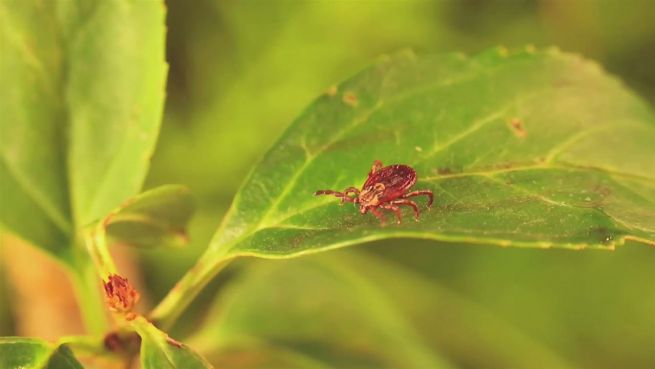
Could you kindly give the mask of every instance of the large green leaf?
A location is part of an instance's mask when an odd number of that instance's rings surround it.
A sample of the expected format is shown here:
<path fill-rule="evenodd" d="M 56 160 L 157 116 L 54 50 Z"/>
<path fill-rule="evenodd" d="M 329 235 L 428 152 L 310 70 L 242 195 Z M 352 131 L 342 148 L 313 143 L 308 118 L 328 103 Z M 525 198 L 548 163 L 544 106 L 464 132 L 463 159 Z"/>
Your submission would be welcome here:
<path fill-rule="evenodd" d="M 189 300 L 230 258 L 247 255 L 268 258 L 287 258 L 378 239 L 408 237 L 510 246 L 614 249 L 628 238 L 655 244 L 655 115 L 645 103 L 592 62 L 552 49 L 540 51 L 530 48 L 516 52 L 496 48 L 471 58 L 458 54 L 420 58 L 408 52 L 386 59 L 337 87 L 331 88 L 298 118 L 248 176 L 204 256 L 151 315 L 169 324 Z M 422 212 L 419 222 L 414 222 L 406 208 L 404 223 L 384 226 L 372 215 L 361 216 L 353 205 L 339 206 L 336 198 L 313 196 L 318 189 L 342 189 L 363 184 L 374 160 L 411 165 L 419 175 L 415 189 L 431 189 L 436 197 L 432 209 L 426 209 L 424 199 L 418 199 Z"/>
<path fill-rule="evenodd" d="M 411 237 L 535 247 L 612 248 L 628 237 L 654 242 L 655 231 L 655 115 L 642 101 L 591 62 L 555 50 L 539 51 L 529 50 L 511 53 L 499 48 L 471 58 L 455 55 L 418 58 L 409 53 L 391 57 L 328 92 L 305 111 L 251 173 L 235 199 L 229 214 L 209 247 L 208 258 L 216 260 L 233 256 L 289 257 L 369 240 L 392 237 Z M 372 215 L 362 216 L 351 206 L 338 206 L 335 198 L 312 196 L 317 189 L 341 189 L 362 184 L 371 165 L 377 158 L 387 164 L 402 163 L 414 166 L 420 179 L 414 188 L 433 190 L 436 202 L 430 211 L 418 200 L 423 211 L 419 223 L 406 214 L 404 224 L 383 227 Z"/>
<path fill-rule="evenodd" d="M 0 369 L 82 369 L 81 364 L 77 361 L 68 347 L 64 345 L 54 345 L 42 340 L 18 337 L 2 337 L 0 340 Z"/>
<path fill-rule="evenodd" d="M 285 362 L 280 367 L 396 368 L 477 367 L 568 367 L 567 363 L 546 348 L 484 310 L 440 286 L 394 264 L 348 250 L 344 252 L 317 255 L 302 260 L 250 263 L 242 275 L 229 283 L 216 301 L 200 331 L 190 342 L 214 362 L 216 367 L 244 368 L 275 367 L 275 362 Z M 448 357 L 448 364 L 441 357 Z"/>
<path fill-rule="evenodd" d="M 164 7 L 160 1 L 113 1 L 91 2 L 78 0 L 50 2 L 11 1 L 0 3 L 0 55 L 0 83 L 5 87 L 0 104 L 0 186 L 2 192 L 1 223 L 19 236 L 55 254 L 61 254 L 71 242 L 76 229 L 104 215 L 140 189 L 157 136 L 162 111 L 166 70 L 164 59 Z"/>
<path fill-rule="evenodd" d="M 159 330 L 150 323 L 141 317 L 137 317 L 132 323 L 142 339 L 141 343 L 140 360 L 143 369 L 203 369 L 212 368 L 212 366 L 204 359 L 185 345 L 174 340 L 169 337 L 163 332 Z"/>

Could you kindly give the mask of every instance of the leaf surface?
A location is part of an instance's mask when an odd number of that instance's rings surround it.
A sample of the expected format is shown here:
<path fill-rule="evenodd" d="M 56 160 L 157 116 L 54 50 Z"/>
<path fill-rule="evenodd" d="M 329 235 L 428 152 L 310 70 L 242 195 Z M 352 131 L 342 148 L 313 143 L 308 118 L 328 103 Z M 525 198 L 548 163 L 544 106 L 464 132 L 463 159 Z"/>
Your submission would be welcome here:
<path fill-rule="evenodd" d="M 390 57 L 326 93 L 306 109 L 248 176 L 205 256 L 215 263 L 232 256 L 247 255 L 271 258 L 285 258 L 371 240 L 396 237 L 409 237 L 527 247 L 611 248 L 629 238 L 655 243 L 655 122 L 652 110 L 640 99 L 590 61 L 555 50 L 510 52 L 498 48 L 470 58 L 459 55 L 420 57 L 407 53 Z M 405 209 L 403 224 L 382 226 L 370 213 L 363 217 L 350 203 L 339 207 L 337 198 L 312 195 L 318 189 L 342 189 L 363 184 L 374 160 L 389 164 L 410 164 L 419 174 L 415 189 L 430 189 L 436 197 L 432 209 L 426 209 L 424 198 L 415 198 L 422 212 L 417 223 Z"/>
<path fill-rule="evenodd" d="M 206 360 L 185 345 L 171 339 L 163 332 L 159 330 L 150 323 L 141 317 L 133 321 L 133 325 L 142 338 L 140 358 L 142 368 L 147 369 L 183 369 L 199 369 L 214 368 Z"/>
<path fill-rule="evenodd" d="M 54 345 L 44 341 L 36 339 L 17 337 L 2 337 L 0 340 L 0 369 L 13 369 L 17 368 L 34 369 L 83 369 L 80 363 L 76 360 L 71 351 L 66 345 Z"/>
<path fill-rule="evenodd" d="M 3 56 L 0 66 L 0 83 L 8 87 L 0 102 L 0 187 L 3 195 L 0 218 L 3 225 L 21 237 L 55 254 L 63 254 L 72 241 L 76 230 L 108 213 L 125 199 L 137 193 L 143 182 L 158 132 L 163 105 L 166 64 L 164 60 L 164 9 L 161 2 L 117 1 L 90 2 L 74 1 L 37 3 L 12 1 L 1 3 L 0 52 Z"/>

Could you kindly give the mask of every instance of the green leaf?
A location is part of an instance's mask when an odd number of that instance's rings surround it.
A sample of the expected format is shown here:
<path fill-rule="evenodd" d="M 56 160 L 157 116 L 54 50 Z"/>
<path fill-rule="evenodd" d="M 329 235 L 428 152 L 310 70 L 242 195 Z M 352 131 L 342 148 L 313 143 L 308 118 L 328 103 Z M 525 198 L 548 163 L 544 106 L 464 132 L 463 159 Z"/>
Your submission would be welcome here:
<path fill-rule="evenodd" d="M 129 245 L 147 247 L 172 246 L 182 246 L 188 242 L 186 227 L 193 213 L 194 207 L 189 191 L 185 186 L 171 185 L 166 185 L 149 190 L 134 197 L 108 215 L 103 222 L 106 227 L 107 234 L 113 241 Z"/>
<path fill-rule="evenodd" d="M 141 346 L 141 365 L 143 369 L 164 369 L 169 368 L 173 369 L 178 368 L 190 369 L 201 368 L 213 368 L 208 362 L 199 355 L 183 344 L 173 340 L 142 317 L 138 317 L 132 323 L 142 339 Z"/>
<path fill-rule="evenodd" d="M 280 259 L 371 240 L 394 237 L 411 237 L 529 247 L 610 248 L 623 243 L 626 237 L 655 243 L 655 160 L 655 116 L 646 104 L 593 63 L 555 50 L 510 52 L 498 48 L 468 59 L 460 54 L 419 58 L 410 53 L 390 57 L 320 97 L 297 119 L 251 173 L 235 199 L 229 214 L 212 242 L 206 257 L 215 262 L 242 254 Z M 423 214 L 415 223 L 406 209 L 403 224 L 383 226 L 371 215 L 361 216 L 353 205 L 339 206 L 335 197 L 314 197 L 315 190 L 360 187 L 376 158 L 387 164 L 402 163 L 415 167 L 419 177 L 414 189 L 432 189 L 436 203 L 427 211 L 423 198 L 416 198 Z"/>
<path fill-rule="evenodd" d="M 0 27 L 0 54 L 4 55 L 0 68 L 0 83 L 7 87 L 0 103 L 0 183 L 3 199 L 0 215 L 0 222 L 17 235 L 55 254 L 63 254 L 72 241 L 76 230 L 108 213 L 125 199 L 137 193 L 142 184 L 156 140 L 162 113 L 166 67 L 164 60 L 164 8 L 162 2 L 116 1 L 89 2 L 81 1 L 47 2 L 42 3 L 13 1 L 0 3 L 0 15 L 3 21 Z"/>
<path fill-rule="evenodd" d="M 546 348 L 490 314 L 446 289 L 396 265 L 366 254 L 350 251 L 317 255 L 299 260 L 250 263 L 244 273 L 229 283 L 213 305 L 201 331 L 189 340 L 218 367 L 238 367 L 258 368 L 275 367 L 272 363 L 280 361 L 294 363 L 277 367 L 302 367 L 301 362 L 311 362 L 306 367 L 372 368 L 501 367 L 531 367 L 537 362 L 544 367 L 567 368 L 567 364 Z M 253 358 L 241 366 L 242 358 Z M 440 358 L 447 357 L 450 364 Z"/>
<path fill-rule="evenodd" d="M 76 360 L 71 351 L 66 345 L 54 345 L 42 340 L 36 339 L 17 337 L 0 337 L 0 369 L 83 369 L 82 365 Z"/>

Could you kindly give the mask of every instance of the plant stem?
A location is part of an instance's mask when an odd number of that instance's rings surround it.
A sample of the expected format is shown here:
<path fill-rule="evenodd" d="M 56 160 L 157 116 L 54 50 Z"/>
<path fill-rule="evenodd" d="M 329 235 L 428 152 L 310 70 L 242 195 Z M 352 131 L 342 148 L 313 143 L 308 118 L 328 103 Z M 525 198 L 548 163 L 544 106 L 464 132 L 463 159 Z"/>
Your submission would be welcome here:
<path fill-rule="evenodd" d="M 100 292 L 100 288 L 94 266 L 89 256 L 81 252 L 77 256 L 75 265 L 71 273 L 73 283 L 84 323 L 89 332 L 100 335 L 106 332 L 109 327 L 103 297 Z"/>
<path fill-rule="evenodd" d="M 170 328 L 185 309 L 206 285 L 234 258 L 223 259 L 220 263 L 208 262 L 216 257 L 215 253 L 209 252 L 203 255 L 197 262 L 195 266 L 191 268 L 156 307 L 151 313 L 149 317 L 159 328 L 166 330 Z"/>
<path fill-rule="evenodd" d="M 98 276 L 104 281 L 108 280 L 110 275 L 119 273 L 108 250 L 106 238 L 106 231 L 103 223 L 99 223 L 86 229 L 83 233 L 84 242 L 87 250 L 95 266 Z"/>

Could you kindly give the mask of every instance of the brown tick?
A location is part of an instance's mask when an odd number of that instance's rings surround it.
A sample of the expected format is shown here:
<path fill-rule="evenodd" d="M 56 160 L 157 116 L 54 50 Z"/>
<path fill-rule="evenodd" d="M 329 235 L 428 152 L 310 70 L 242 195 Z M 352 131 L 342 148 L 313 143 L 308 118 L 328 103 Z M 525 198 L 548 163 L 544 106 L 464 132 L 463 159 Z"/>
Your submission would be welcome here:
<path fill-rule="evenodd" d="M 416 203 L 408 198 L 425 194 L 428 198 L 428 207 L 432 206 L 433 198 L 432 190 L 418 190 L 407 192 L 415 184 L 417 177 L 415 170 L 408 165 L 397 164 L 384 167 L 381 161 L 376 159 L 361 190 L 354 187 L 348 187 L 342 192 L 330 190 L 317 190 L 314 195 L 333 195 L 341 199 L 341 204 L 348 202 L 359 204 L 360 213 L 365 214 L 369 211 L 379 219 L 382 225 L 386 220 L 380 209 L 392 210 L 395 214 L 399 225 L 402 217 L 399 206 L 409 206 L 413 208 L 416 221 L 419 217 L 419 210 Z"/>

